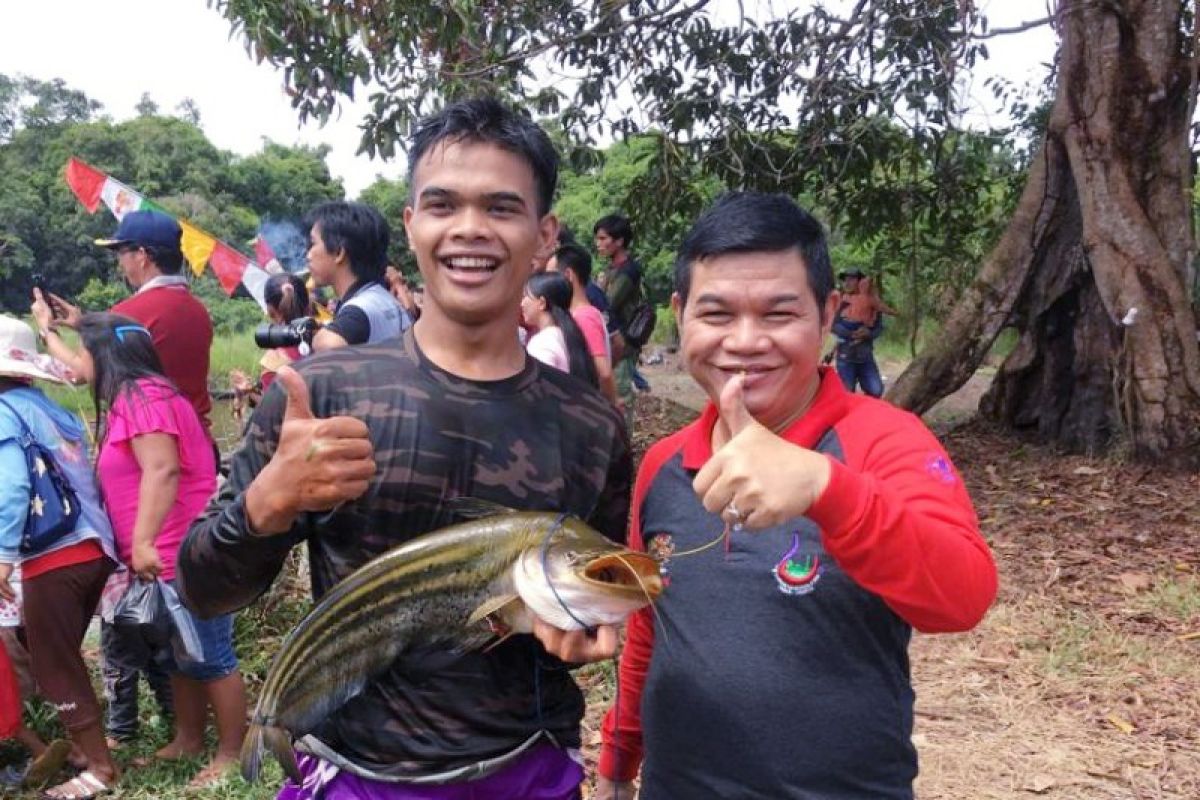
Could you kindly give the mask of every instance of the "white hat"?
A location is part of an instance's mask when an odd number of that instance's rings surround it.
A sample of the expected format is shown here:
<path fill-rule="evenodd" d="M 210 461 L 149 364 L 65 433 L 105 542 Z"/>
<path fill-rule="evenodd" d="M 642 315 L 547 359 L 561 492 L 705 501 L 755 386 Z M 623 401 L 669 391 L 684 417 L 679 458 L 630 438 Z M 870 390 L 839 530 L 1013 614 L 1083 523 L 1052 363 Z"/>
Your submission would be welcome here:
<path fill-rule="evenodd" d="M 0 376 L 33 378 L 60 383 L 68 383 L 64 376 L 67 371 L 64 365 L 49 356 L 38 353 L 34 333 L 30 326 L 18 319 L 7 315 L 0 315 Z"/>

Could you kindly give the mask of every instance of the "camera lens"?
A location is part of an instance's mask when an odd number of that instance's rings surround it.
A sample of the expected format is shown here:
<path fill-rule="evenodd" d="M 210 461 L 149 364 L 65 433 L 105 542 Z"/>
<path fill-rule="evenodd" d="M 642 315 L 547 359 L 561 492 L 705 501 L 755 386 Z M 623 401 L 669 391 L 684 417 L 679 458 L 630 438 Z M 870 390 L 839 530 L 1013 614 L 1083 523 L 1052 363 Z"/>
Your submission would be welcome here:
<path fill-rule="evenodd" d="M 256 328 L 254 336 L 256 345 L 262 349 L 271 349 L 285 347 L 293 347 L 299 345 L 302 340 L 301 334 L 291 324 L 284 324 L 262 323 Z"/>

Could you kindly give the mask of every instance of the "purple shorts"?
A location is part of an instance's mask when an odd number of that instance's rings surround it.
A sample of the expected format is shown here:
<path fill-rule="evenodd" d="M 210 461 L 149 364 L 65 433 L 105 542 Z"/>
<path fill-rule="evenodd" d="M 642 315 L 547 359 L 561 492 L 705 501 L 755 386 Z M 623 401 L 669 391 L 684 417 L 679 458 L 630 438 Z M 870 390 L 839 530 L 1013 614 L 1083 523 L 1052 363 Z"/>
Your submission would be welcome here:
<path fill-rule="evenodd" d="M 499 770 L 481 779 L 464 782 L 438 785 L 387 783 L 368 779 L 343 771 L 317 757 L 297 752 L 297 761 L 304 780 L 300 787 L 287 779 L 276 800 L 442 800 L 578 800 L 581 796 L 580 785 L 584 776 L 582 767 L 565 751 L 548 742 L 540 742 Z"/>

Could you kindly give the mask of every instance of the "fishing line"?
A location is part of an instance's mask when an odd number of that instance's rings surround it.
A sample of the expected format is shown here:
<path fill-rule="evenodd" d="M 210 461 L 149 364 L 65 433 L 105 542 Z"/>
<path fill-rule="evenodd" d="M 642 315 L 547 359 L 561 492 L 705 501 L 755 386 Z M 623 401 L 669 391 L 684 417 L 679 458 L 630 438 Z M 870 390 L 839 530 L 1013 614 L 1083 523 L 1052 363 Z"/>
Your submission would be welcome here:
<path fill-rule="evenodd" d="M 541 565 L 549 588 L 561 607 L 571 619 L 583 629 L 589 632 L 594 631 L 594 627 L 586 624 L 573 612 L 561 597 L 550 577 L 548 566 L 548 554 L 551 537 L 561 528 L 564 521 L 570 516 L 570 512 L 561 512 L 544 537 L 540 553 Z"/>
<path fill-rule="evenodd" d="M 673 559 L 697 554 L 707 550 L 715 546 L 722 541 L 728 542 L 729 537 L 734 530 L 740 530 L 740 526 L 733 526 L 727 520 L 724 527 L 717 537 L 703 545 L 692 549 L 673 553 L 669 557 Z"/>

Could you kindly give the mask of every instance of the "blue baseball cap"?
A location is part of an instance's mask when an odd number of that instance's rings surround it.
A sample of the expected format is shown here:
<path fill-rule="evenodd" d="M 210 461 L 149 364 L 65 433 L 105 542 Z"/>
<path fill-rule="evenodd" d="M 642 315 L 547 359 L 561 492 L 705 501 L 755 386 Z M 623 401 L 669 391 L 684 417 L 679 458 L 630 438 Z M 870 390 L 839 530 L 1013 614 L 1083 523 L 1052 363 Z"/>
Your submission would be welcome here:
<path fill-rule="evenodd" d="M 180 250 L 182 231 L 178 223 L 171 217 L 161 212 L 150 210 L 140 210 L 127 213 L 122 219 L 111 238 L 94 240 L 96 245 L 111 249 L 130 244 L 155 248 Z"/>

